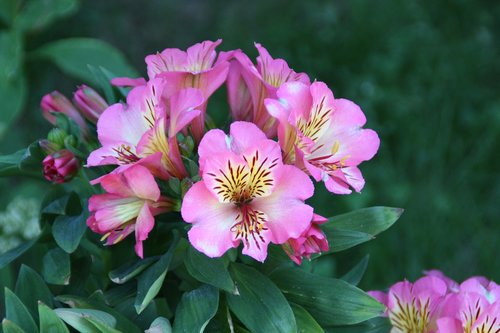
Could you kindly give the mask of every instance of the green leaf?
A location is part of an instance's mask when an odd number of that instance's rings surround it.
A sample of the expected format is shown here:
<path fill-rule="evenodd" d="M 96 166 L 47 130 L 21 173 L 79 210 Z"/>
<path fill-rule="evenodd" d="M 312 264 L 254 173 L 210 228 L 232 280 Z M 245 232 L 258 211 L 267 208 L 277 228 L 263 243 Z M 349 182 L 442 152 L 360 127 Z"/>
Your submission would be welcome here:
<path fill-rule="evenodd" d="M 72 216 L 65 215 L 61 215 L 56 218 L 52 227 L 52 233 L 56 242 L 65 252 L 69 253 L 73 253 L 79 245 L 80 241 L 84 234 L 87 228 L 86 221 L 86 212 L 82 212 L 80 215 Z"/>
<path fill-rule="evenodd" d="M 349 325 L 359 323 L 379 315 L 384 311 L 384 307 L 374 299 L 358 288 L 349 284 L 342 280 L 329 278 L 316 275 L 309 273 L 297 268 L 285 268 L 274 271 L 270 277 L 278 286 L 289 300 L 302 306 L 316 319 L 321 326 L 344 325 Z"/>
<path fill-rule="evenodd" d="M 178 236 L 174 236 L 174 239 L 167 252 L 154 264 L 150 267 L 139 277 L 138 282 L 137 294 L 135 302 L 135 306 L 137 313 L 141 313 L 149 304 L 159 292 L 162 286 L 173 256 L 174 250 L 178 241 Z"/>
<path fill-rule="evenodd" d="M 159 257 L 150 257 L 143 259 L 139 260 L 132 263 L 127 263 L 116 269 L 109 272 L 108 276 L 113 282 L 119 284 L 123 284 L 127 282 L 133 278 L 138 275 L 147 268 L 153 263 L 158 260 Z"/>
<path fill-rule="evenodd" d="M 40 333 L 69 333 L 68 329 L 64 323 L 56 314 L 53 310 L 46 305 L 39 301 L 38 307 L 38 311 L 40 320 Z"/>
<path fill-rule="evenodd" d="M 41 301 L 51 306 L 53 305 L 53 297 L 49 289 L 40 275 L 31 268 L 25 265 L 22 265 L 19 272 L 15 288 L 15 293 L 26 306 L 35 319 L 38 315 L 38 302 Z"/>
<path fill-rule="evenodd" d="M 109 331 L 103 331 L 99 325 L 105 328 L 113 328 L 116 324 L 115 318 L 111 315 L 102 311 L 91 309 L 74 309 L 60 308 L 54 310 L 58 317 L 62 319 L 66 323 L 81 333 L 105 333 Z M 116 333 L 116 329 L 110 332 Z"/>
<path fill-rule="evenodd" d="M 202 287 L 183 294 L 182 298 L 177 308 L 175 318 L 173 330 L 174 333 L 202 333 L 210 320 L 215 316 L 219 305 L 219 291 L 218 289 L 208 285 L 203 285 Z"/>
<path fill-rule="evenodd" d="M 358 285 L 361 280 L 365 272 L 368 265 L 369 259 L 369 255 L 367 255 L 357 264 L 348 272 L 343 276 L 342 275 L 341 279 L 353 285 Z"/>
<path fill-rule="evenodd" d="M 297 323 L 298 333 L 324 333 L 324 331 L 321 327 L 311 315 L 302 307 L 294 303 L 290 303 Z"/>
<path fill-rule="evenodd" d="M 284 296 L 273 282 L 253 268 L 240 264 L 231 264 L 230 269 L 239 294 L 226 294 L 229 307 L 239 320 L 252 332 L 281 333 L 295 333 L 297 329 L 295 318 L 291 308 Z"/>
<path fill-rule="evenodd" d="M 22 244 L 13 249 L 10 250 L 4 253 L 0 256 L 0 269 L 2 269 L 6 266 L 24 253 L 28 250 L 36 243 L 38 239 L 36 238 Z"/>
<path fill-rule="evenodd" d="M 0 20 L 2 20 L 6 25 L 10 25 L 12 22 L 15 16 L 20 2 L 17 0 L 4 0 L 0 1 Z"/>
<path fill-rule="evenodd" d="M 190 275 L 201 282 L 206 283 L 229 292 L 231 293 L 235 293 L 235 286 L 228 271 L 223 259 L 221 258 L 210 258 L 195 249 L 191 246 L 189 246 L 184 262 Z"/>
<path fill-rule="evenodd" d="M 80 214 L 82 208 L 81 207 L 80 200 L 78 196 L 75 192 L 67 193 L 58 189 L 48 193 L 44 199 L 42 205 L 41 212 L 45 214 L 66 215 L 76 215 Z"/>
<path fill-rule="evenodd" d="M 373 239 L 374 237 L 367 233 L 357 231 L 347 230 L 342 230 L 331 227 L 325 233 L 329 242 L 329 250 L 325 253 L 330 253 L 339 252 L 350 248 Z"/>
<path fill-rule="evenodd" d="M 3 333 L 26 333 L 23 329 L 11 321 L 7 320 L 8 319 L 3 319 L 2 324 Z"/>
<path fill-rule="evenodd" d="M 45 156 L 37 142 L 33 142 L 28 148 L 20 150 L 12 154 L 8 155 L 0 156 L 0 177 L 10 176 L 25 175 L 42 176 L 42 161 Z"/>
<path fill-rule="evenodd" d="M 27 333 L 38 333 L 38 329 L 33 318 L 30 313 L 26 307 L 22 302 L 12 291 L 5 287 L 5 303 L 6 313 L 5 318 L 9 320 L 18 325 L 21 329 Z"/>
<path fill-rule="evenodd" d="M 88 68 L 89 65 L 96 67 L 101 65 L 120 76 L 128 76 L 133 77 L 138 75 L 128 63 L 122 53 L 109 44 L 100 40 L 88 38 L 71 38 L 52 42 L 43 46 L 35 52 L 35 55 L 52 61 L 62 70 L 67 74 L 83 80 L 93 84 L 98 84 L 94 76 Z"/>
<path fill-rule="evenodd" d="M 25 77 L 22 70 L 23 54 L 22 36 L 14 31 L 0 32 L 0 99 L 2 102 L 0 108 L 0 137 L 2 137 L 9 126 L 16 118 L 25 105 L 27 94 L 27 85 Z"/>
<path fill-rule="evenodd" d="M 357 325 L 329 327 L 325 328 L 326 333 L 386 333 L 391 331 L 392 325 L 387 317 L 378 317 Z"/>
<path fill-rule="evenodd" d="M 69 284 L 70 276 L 71 275 L 70 258 L 68 254 L 59 248 L 54 248 L 45 254 L 43 258 L 42 274 L 46 282 L 52 284 L 61 285 L 65 285 Z"/>
<path fill-rule="evenodd" d="M 21 31 L 33 31 L 45 28 L 58 18 L 67 16 L 73 14 L 78 8 L 78 0 L 31 0 L 26 2 L 26 3 L 17 17 L 14 22 L 14 26 Z"/>
<path fill-rule="evenodd" d="M 161 317 L 157 317 L 152 323 L 149 329 L 146 330 L 145 333 L 172 333 L 172 330 L 171 325 L 168 319 Z"/>

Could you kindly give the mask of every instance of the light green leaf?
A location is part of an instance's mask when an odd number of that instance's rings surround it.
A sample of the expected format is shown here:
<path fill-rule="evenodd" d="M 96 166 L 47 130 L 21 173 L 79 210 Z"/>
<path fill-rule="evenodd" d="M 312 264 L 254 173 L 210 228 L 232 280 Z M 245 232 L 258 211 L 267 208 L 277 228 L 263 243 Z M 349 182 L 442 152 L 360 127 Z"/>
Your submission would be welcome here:
<path fill-rule="evenodd" d="M 104 327 L 113 328 L 116 324 L 115 318 L 111 315 L 105 312 L 97 310 L 91 309 L 76 309 L 60 308 L 54 310 L 58 317 L 62 319 L 66 323 L 78 331 L 82 333 L 104 333 L 99 326 L 98 328 L 95 323 L 98 323 Z"/>
<path fill-rule="evenodd" d="M 58 18 L 68 16 L 74 13 L 78 8 L 78 0 L 31 0 L 26 2 L 20 13 L 17 16 L 14 22 L 14 26 L 21 31 L 33 31 L 45 28 Z"/>
<path fill-rule="evenodd" d="M 161 317 L 157 317 L 152 323 L 149 329 L 146 330 L 145 333 L 172 333 L 172 330 L 171 325 L 168 319 Z"/>
<path fill-rule="evenodd" d="M 123 284 L 127 282 L 138 275 L 147 268 L 153 263 L 159 259 L 159 257 L 151 257 L 135 261 L 132 263 L 127 263 L 114 270 L 110 271 L 108 275 L 111 280 L 115 283 L 119 284 Z"/>
<path fill-rule="evenodd" d="M 19 272 L 15 288 L 15 293 L 26 306 L 33 316 L 33 317 L 37 319 L 38 313 L 38 302 L 41 301 L 52 306 L 53 304 L 53 297 L 49 289 L 40 275 L 31 268 L 25 265 L 22 265 Z"/>
<path fill-rule="evenodd" d="M 234 294 L 235 290 L 235 286 L 228 271 L 223 259 L 221 258 L 210 258 L 195 249 L 191 246 L 189 246 L 187 252 L 184 263 L 190 275 L 201 282 L 206 283 Z"/>
<path fill-rule="evenodd" d="M 231 310 L 242 323 L 252 332 L 281 333 L 295 333 L 297 329 L 295 318 L 291 308 L 288 302 L 274 283 L 265 276 L 253 268 L 240 264 L 230 264 L 230 270 L 231 274 L 236 284 L 239 295 L 226 294 L 228 305 Z"/>
<path fill-rule="evenodd" d="M 71 275 L 70 258 L 68 254 L 59 248 L 54 248 L 45 254 L 43 258 L 42 274 L 46 282 L 52 284 L 61 285 L 65 285 L 69 284 L 70 276 Z"/>
<path fill-rule="evenodd" d="M 297 324 L 298 329 L 298 333 L 324 333 L 324 331 L 321 327 L 311 315 L 301 306 L 291 302 L 290 306 L 291 305 Z"/>
<path fill-rule="evenodd" d="M 348 272 L 343 276 L 342 275 L 341 279 L 353 285 L 358 285 L 361 280 L 365 272 L 368 265 L 369 259 L 369 255 L 367 255 L 357 264 Z"/>
<path fill-rule="evenodd" d="M 38 329 L 33 318 L 30 313 L 26 307 L 21 301 L 12 291 L 5 287 L 5 309 L 6 313 L 5 318 L 9 320 L 18 325 L 21 329 L 27 333 L 38 333 Z"/>
<path fill-rule="evenodd" d="M 215 316 L 219 305 L 219 290 L 211 286 L 205 285 L 199 288 L 183 294 L 181 301 L 178 306 L 176 312 L 173 330 L 174 333 L 202 333 L 210 320 Z"/>
<path fill-rule="evenodd" d="M 89 71 L 88 65 L 96 67 L 101 66 L 109 70 L 119 76 L 129 76 L 134 77 L 138 75 L 133 68 L 129 65 L 122 53 L 109 44 L 100 40 L 88 38 L 71 38 L 52 42 L 43 46 L 35 52 L 35 56 L 46 58 L 52 61 L 62 70 L 67 74 L 96 85 L 99 84 L 90 70 Z"/>
<path fill-rule="evenodd" d="M 178 241 L 178 236 L 175 236 L 167 252 L 154 264 L 143 273 L 138 280 L 137 297 L 136 295 L 135 306 L 137 313 L 141 313 L 149 304 L 159 292 L 162 286 L 170 264 L 172 259 L 175 247 Z"/>
<path fill-rule="evenodd" d="M 359 323 L 377 316 L 384 312 L 384 307 L 374 299 L 358 288 L 349 284 L 342 280 L 329 278 L 316 275 L 309 273 L 297 268 L 285 268 L 274 271 L 270 277 L 275 282 L 285 295 L 287 299 L 304 307 L 318 322 L 321 326 L 342 325 L 349 325 Z"/>
<path fill-rule="evenodd" d="M 38 307 L 38 311 L 40 320 L 40 333 L 69 333 L 68 329 L 64 323 L 56 314 L 53 310 L 46 305 L 39 301 Z"/>
<path fill-rule="evenodd" d="M 5 319 L 3 319 L 2 324 L 3 333 L 26 333 L 24 330 L 13 322 L 9 320 Z"/>

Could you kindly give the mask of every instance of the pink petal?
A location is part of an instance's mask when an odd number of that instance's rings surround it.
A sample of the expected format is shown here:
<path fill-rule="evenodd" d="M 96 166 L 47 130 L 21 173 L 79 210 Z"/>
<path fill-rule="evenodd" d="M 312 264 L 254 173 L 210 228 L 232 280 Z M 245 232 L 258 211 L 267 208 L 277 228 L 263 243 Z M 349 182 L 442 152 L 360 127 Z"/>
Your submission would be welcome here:
<path fill-rule="evenodd" d="M 463 333 L 463 328 L 460 321 L 454 318 L 450 317 L 442 317 L 437 320 L 438 333 Z"/>
<path fill-rule="evenodd" d="M 252 147 L 255 147 L 257 142 L 263 140 L 267 139 L 266 135 L 254 123 L 248 122 L 238 121 L 232 123 L 230 129 L 230 135 L 232 140 L 231 144 L 232 150 L 236 153 L 240 153 Z"/>
<path fill-rule="evenodd" d="M 156 182 L 152 174 L 144 167 L 140 165 L 134 165 L 120 174 L 111 174 L 104 177 L 101 181 L 102 187 L 109 193 L 116 194 L 120 194 L 124 196 L 131 196 L 146 200 L 157 201 L 160 196 L 160 191 Z"/>
<path fill-rule="evenodd" d="M 122 104 L 117 103 L 112 105 L 103 112 L 98 121 L 97 126 L 98 136 L 99 140 L 103 146 L 114 145 L 124 142 L 129 143 L 133 146 L 139 141 L 141 137 L 148 128 L 147 123 L 146 123 L 142 114 L 133 109 L 125 109 Z"/>
<path fill-rule="evenodd" d="M 122 87 L 134 87 L 139 86 L 146 85 L 146 80 L 143 78 L 132 78 L 122 77 L 119 77 L 111 79 L 111 84 L 115 86 Z"/>
<path fill-rule="evenodd" d="M 180 131 L 184 129 L 192 120 L 200 115 L 202 111 L 194 109 L 204 103 L 204 99 L 200 90 L 191 88 L 184 89 L 170 97 L 170 122 L 169 137 L 173 137 Z"/>
<path fill-rule="evenodd" d="M 202 173 L 205 167 L 205 163 L 206 159 L 213 155 L 230 150 L 230 139 L 222 130 L 214 129 L 207 132 L 203 137 L 199 145 L 198 151 L 199 157 L 199 163 L 200 173 Z"/>
<path fill-rule="evenodd" d="M 146 56 L 145 61 L 147 65 L 147 70 L 149 78 L 152 79 L 158 75 L 164 72 L 177 71 L 183 70 L 183 66 L 185 65 L 187 57 L 186 52 L 175 48 L 168 48 L 160 53 L 155 54 Z"/>
<path fill-rule="evenodd" d="M 153 229 L 154 225 L 154 218 L 150 211 L 149 206 L 145 203 L 141 209 L 136 221 L 135 228 L 135 237 L 136 239 L 135 250 L 137 254 L 140 258 L 143 258 L 143 246 L 142 242 L 148 238 L 149 232 Z"/>
<path fill-rule="evenodd" d="M 223 41 L 219 38 L 216 42 L 209 41 L 205 41 L 201 43 L 198 43 L 188 48 L 187 51 L 188 70 L 192 72 L 200 72 L 211 68 L 216 57 L 216 53 L 215 48 Z"/>

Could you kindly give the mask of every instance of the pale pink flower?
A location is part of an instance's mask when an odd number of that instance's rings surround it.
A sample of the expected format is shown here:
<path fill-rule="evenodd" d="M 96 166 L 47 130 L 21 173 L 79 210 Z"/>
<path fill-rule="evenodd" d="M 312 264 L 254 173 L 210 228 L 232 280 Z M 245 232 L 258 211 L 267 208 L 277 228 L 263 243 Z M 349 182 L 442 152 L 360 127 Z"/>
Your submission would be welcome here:
<path fill-rule="evenodd" d="M 265 104 L 269 113 L 279 121 L 278 134 L 279 141 L 284 154 L 284 162 L 294 164 L 311 175 L 317 181 L 323 181 L 329 191 L 338 194 L 351 194 L 350 186 L 358 193 L 363 188 L 365 181 L 358 167 L 361 162 L 371 159 L 377 151 L 380 143 L 378 136 L 373 130 L 361 128 L 366 122 L 366 117 L 357 105 L 347 99 L 335 99 L 331 90 L 322 82 L 315 82 L 309 86 L 300 82 L 284 83 L 278 90 L 276 99 L 266 99 Z"/>
<path fill-rule="evenodd" d="M 310 227 L 314 209 L 303 202 L 312 196 L 314 189 L 306 174 L 293 166 L 283 164 L 279 144 L 266 138 L 265 134 L 252 123 L 244 122 L 236 122 L 231 125 L 229 136 L 220 130 L 212 130 L 206 133 L 199 146 L 200 163 L 202 167 L 202 179 L 191 187 L 183 199 L 181 211 L 184 221 L 193 225 L 188 233 L 190 242 L 195 248 L 212 258 L 222 256 L 228 249 L 236 247 L 243 241 L 243 253 L 252 257 L 259 261 L 264 261 L 267 255 L 267 247 L 269 243 L 282 244 L 291 238 L 297 238 Z"/>
<path fill-rule="evenodd" d="M 316 254 L 328 251 L 329 247 L 328 242 L 325 235 L 322 231 L 319 225 L 328 221 L 327 219 L 314 213 L 310 227 L 303 232 L 300 237 L 290 239 L 283 245 L 283 249 L 287 254 L 296 264 L 301 265 L 303 257 L 310 259 L 311 254 Z"/>
<path fill-rule="evenodd" d="M 419 279 L 413 284 L 407 281 L 397 283 L 390 288 L 387 297 L 387 313 L 393 327 L 390 333 L 430 333 L 436 331 L 436 317 L 439 313 L 439 308 L 441 300 L 445 296 L 447 289 L 446 283 L 439 278 L 432 276 L 427 276 Z"/>
<path fill-rule="evenodd" d="M 76 105 L 84 117 L 91 122 L 95 124 L 100 116 L 108 106 L 105 100 L 93 89 L 85 85 L 81 85 L 78 89 L 74 94 L 74 100 Z"/>
<path fill-rule="evenodd" d="M 277 90 L 283 83 L 297 81 L 306 84 L 310 84 L 310 78 L 304 73 L 296 73 L 290 68 L 285 60 L 281 59 L 273 59 L 265 48 L 257 43 L 255 45 L 259 53 L 256 67 L 252 62 L 244 53 L 238 50 L 229 55 L 228 58 L 233 58 L 227 80 L 228 98 L 231 112 L 234 120 L 241 120 L 254 122 L 260 128 L 271 138 L 275 136 L 277 124 L 275 119 L 269 115 L 265 108 L 264 101 L 265 98 L 275 98 Z"/>
<path fill-rule="evenodd" d="M 42 99 L 41 104 L 42 114 L 46 120 L 48 120 L 51 124 L 56 125 L 56 119 L 55 113 L 61 113 L 66 115 L 70 119 L 76 123 L 80 130 L 81 134 L 86 138 L 89 134 L 88 128 L 83 117 L 71 102 L 63 95 L 57 91 L 53 91 L 52 93 L 44 95 Z"/>
<path fill-rule="evenodd" d="M 183 89 L 168 98 L 163 96 L 166 83 L 164 79 L 159 78 L 151 80 L 144 86 L 139 86 L 130 91 L 127 97 L 127 104 L 115 104 L 106 109 L 99 119 L 97 125 L 98 137 L 102 147 L 92 152 L 88 158 L 87 165 L 92 166 L 112 164 L 123 166 L 116 171 L 121 171 L 132 164 L 141 163 L 153 172 L 155 176 L 166 179 L 172 176 L 179 178 L 187 177 L 187 172 L 182 161 L 176 136 L 178 132 L 185 128 L 192 120 L 200 114 L 198 108 L 204 101 L 200 91 L 195 89 Z"/>
<path fill-rule="evenodd" d="M 45 157 L 43 161 L 43 173 L 45 178 L 49 181 L 56 183 L 62 183 L 66 182 L 70 180 L 78 173 L 79 167 L 79 163 L 74 154 L 70 150 L 64 149 L 53 153 Z"/>
<path fill-rule="evenodd" d="M 152 55 L 148 55 L 145 60 L 147 65 L 148 74 L 150 79 L 158 77 L 165 78 L 168 85 L 167 90 L 167 94 L 172 94 L 181 89 L 188 88 L 195 88 L 200 90 L 206 102 L 198 109 L 201 110 L 201 114 L 192 121 L 191 128 L 194 138 L 199 142 L 205 131 L 205 120 L 206 104 L 210 96 L 225 82 L 229 67 L 228 61 L 224 58 L 219 57 L 216 61 L 217 56 L 216 47 L 223 41 L 219 39 L 215 42 L 209 41 L 198 43 L 190 47 L 185 51 L 174 48 L 168 48 L 159 53 Z"/>
<path fill-rule="evenodd" d="M 116 244 L 134 231 L 136 240 L 135 251 L 139 257 L 143 258 L 143 247 L 142 243 L 148 236 L 154 225 L 154 216 L 172 210 L 174 203 L 171 199 L 161 196 L 159 188 L 152 174 L 144 166 L 136 165 L 127 169 L 122 173 L 109 174 L 99 179 L 101 185 L 107 193 L 94 195 L 89 200 L 89 210 L 91 214 L 87 221 L 87 225 L 95 232 L 104 235 L 102 240 L 106 239 L 106 245 Z"/>

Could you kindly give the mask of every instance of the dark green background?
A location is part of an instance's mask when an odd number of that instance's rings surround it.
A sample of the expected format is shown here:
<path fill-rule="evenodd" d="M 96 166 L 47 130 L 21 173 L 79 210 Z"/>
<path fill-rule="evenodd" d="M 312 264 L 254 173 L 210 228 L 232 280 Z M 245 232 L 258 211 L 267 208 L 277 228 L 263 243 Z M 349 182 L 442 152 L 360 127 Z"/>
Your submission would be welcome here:
<path fill-rule="evenodd" d="M 500 181 L 499 172 L 500 94 L 500 4 L 495 1 L 223 1 L 192 0 L 186 1 L 134 0 L 94 1 L 82 1 L 77 13 L 52 25 L 48 30 L 32 33 L 25 38 L 26 50 L 32 50 L 46 42 L 66 37 L 92 37 L 106 40 L 121 50 L 138 70 L 145 74 L 144 56 L 168 47 L 185 48 L 201 40 L 223 38 L 222 50 L 241 48 L 255 58 L 254 41 L 262 43 L 274 57 L 284 57 L 296 71 L 309 73 L 310 78 L 327 82 L 336 96 L 351 99 L 361 106 L 368 118 L 367 126 L 378 131 L 382 142 L 378 155 L 361 167 L 367 182 L 362 194 L 343 196 L 329 195 L 319 185 L 314 203 L 318 213 L 329 216 L 358 208 L 376 205 L 403 207 L 407 211 L 394 227 L 368 244 L 334 257 L 338 274 L 342 274 L 368 252 L 372 258 L 361 286 L 366 289 L 383 288 L 402 278 L 416 279 L 424 269 L 439 268 L 457 280 L 480 274 L 500 281 L 499 228 Z M 70 94 L 79 83 L 65 76 L 48 62 L 28 59 L 29 103 L 15 123 L 0 141 L 0 153 L 12 152 L 45 135 L 49 128 L 41 116 L 38 105 L 43 94 L 55 89 Z M 42 183 L 21 185 L 17 179 L 1 182 L 0 204 L 2 209 L 16 193 L 32 197 L 40 195 L 37 191 Z M 226 113 L 224 92 L 220 92 L 210 103 L 211 114 Z"/>

